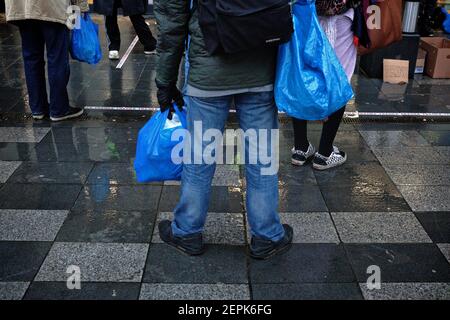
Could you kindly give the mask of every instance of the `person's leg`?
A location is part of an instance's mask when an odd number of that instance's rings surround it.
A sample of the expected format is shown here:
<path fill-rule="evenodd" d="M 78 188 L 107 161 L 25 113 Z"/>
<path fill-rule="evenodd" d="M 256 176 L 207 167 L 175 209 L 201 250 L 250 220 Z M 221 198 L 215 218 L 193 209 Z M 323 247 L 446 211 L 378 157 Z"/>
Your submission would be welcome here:
<path fill-rule="evenodd" d="M 185 164 L 183 168 L 180 202 L 176 208 L 174 214 L 175 219 L 172 224 L 172 231 L 175 236 L 180 237 L 186 237 L 203 231 L 204 226 L 207 215 L 211 189 L 212 180 L 215 172 L 216 164 L 204 164 L 202 156 L 200 159 L 203 164 L 199 164 L 194 160 L 203 154 L 203 149 L 212 142 L 203 142 L 202 136 L 206 130 L 215 129 L 223 132 L 228 115 L 228 112 L 232 99 L 231 95 L 226 97 L 208 98 L 204 98 L 188 97 L 187 106 L 188 113 L 187 124 L 188 130 L 192 139 L 190 152 L 192 164 Z M 197 146 L 202 146 L 200 151 L 195 147 L 197 142 Z"/>
<path fill-rule="evenodd" d="M 343 117 L 345 110 L 345 106 L 331 115 L 325 123 L 324 122 L 319 151 L 320 154 L 325 157 L 329 157 L 333 151 L 333 144 L 335 139 Z"/>
<path fill-rule="evenodd" d="M 293 118 L 294 142 L 295 149 L 298 150 L 305 152 L 307 151 L 310 143 L 309 143 L 307 135 L 307 121 L 294 118 Z"/>
<path fill-rule="evenodd" d="M 285 235 L 285 230 L 280 222 L 280 218 L 278 212 L 279 194 L 278 187 L 278 141 L 272 141 L 279 136 L 272 137 L 273 132 L 278 134 L 278 115 L 273 96 L 273 92 L 263 92 L 261 93 L 248 93 L 237 95 L 235 99 L 241 129 L 249 136 L 255 133 L 258 141 L 247 140 L 245 144 L 246 177 L 247 187 L 247 193 L 246 200 L 248 219 L 253 236 L 262 239 L 277 242 L 283 239 Z M 267 156 L 271 159 L 271 163 L 262 163 L 261 155 Z M 252 155 L 257 157 L 257 162 L 255 159 Z"/>
<path fill-rule="evenodd" d="M 106 16 L 105 18 L 105 22 L 106 30 L 109 46 L 109 51 L 120 51 L 121 41 L 120 29 L 119 29 L 117 17 L 118 13 L 118 7 L 119 3 L 115 0 L 114 3 L 113 14 L 110 16 Z"/>
<path fill-rule="evenodd" d="M 45 61 L 44 57 L 45 51 L 45 42 L 39 22 L 31 21 L 23 21 L 19 23 L 19 27 L 22 40 L 22 51 L 23 55 L 26 79 L 29 97 L 29 102 L 31 110 L 34 116 L 41 117 L 49 113 L 49 106 L 46 88 L 45 67 Z"/>
<path fill-rule="evenodd" d="M 140 41 L 143 45 L 145 51 L 154 51 L 156 48 L 156 40 L 153 36 L 151 31 L 144 18 L 142 15 L 131 15 L 130 19 L 138 36 Z"/>
<path fill-rule="evenodd" d="M 302 166 L 309 160 L 313 157 L 316 151 L 314 147 L 310 143 L 307 136 L 307 121 L 293 118 L 294 140 L 294 147 L 292 151 L 292 155 L 291 164 L 298 166 Z"/>
<path fill-rule="evenodd" d="M 69 81 L 70 74 L 69 55 L 70 33 L 68 28 L 62 24 L 50 22 L 43 22 L 41 23 L 45 40 L 47 52 L 48 68 L 48 77 L 50 89 L 50 115 L 53 117 L 60 117 L 66 115 L 69 111 L 69 101 L 67 89 L 67 85 Z"/>

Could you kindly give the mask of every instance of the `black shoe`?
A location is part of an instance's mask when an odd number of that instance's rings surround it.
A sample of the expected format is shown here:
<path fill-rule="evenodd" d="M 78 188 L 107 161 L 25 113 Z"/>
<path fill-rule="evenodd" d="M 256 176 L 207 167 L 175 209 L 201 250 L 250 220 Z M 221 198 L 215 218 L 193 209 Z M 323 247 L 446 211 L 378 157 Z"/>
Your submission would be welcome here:
<path fill-rule="evenodd" d="M 341 151 L 336 147 L 334 145 L 331 155 L 328 157 L 326 157 L 317 153 L 314 158 L 313 163 L 313 168 L 321 171 L 340 166 L 344 164 L 347 160 L 347 155 L 345 152 Z"/>
<path fill-rule="evenodd" d="M 70 107 L 68 112 L 64 115 L 62 116 L 56 116 L 58 117 L 51 116 L 50 119 L 55 122 L 64 121 L 64 120 L 73 119 L 81 116 L 84 112 L 84 110 L 80 108 L 74 108 Z"/>
<path fill-rule="evenodd" d="M 205 248 L 203 242 L 202 234 L 200 233 L 195 234 L 185 237 L 177 237 L 173 235 L 172 230 L 172 222 L 168 220 L 165 220 L 159 223 L 159 233 L 161 240 L 165 242 L 165 243 L 174 247 L 178 250 L 185 254 L 193 256 L 197 256 L 202 254 L 205 252 Z"/>
<path fill-rule="evenodd" d="M 250 257 L 256 259 L 261 260 L 265 260 L 270 258 L 275 255 L 283 253 L 289 250 L 292 244 L 293 238 L 293 230 L 291 226 L 284 224 L 285 236 L 279 242 L 275 242 L 268 240 L 261 239 L 256 237 L 252 237 L 250 249 Z"/>
<path fill-rule="evenodd" d="M 48 114 L 33 114 L 32 117 L 34 120 L 44 120 L 47 116 L 48 118 Z"/>
<path fill-rule="evenodd" d="M 296 166 L 302 166 L 307 162 L 315 156 L 316 151 L 313 145 L 311 144 L 310 144 L 307 151 L 306 152 L 301 150 L 296 150 L 295 147 L 292 150 L 292 156 L 291 163 Z"/>
<path fill-rule="evenodd" d="M 144 48 L 144 54 L 147 55 L 151 55 L 156 54 L 157 44 L 157 42 L 155 38 L 151 46 L 147 47 Z"/>

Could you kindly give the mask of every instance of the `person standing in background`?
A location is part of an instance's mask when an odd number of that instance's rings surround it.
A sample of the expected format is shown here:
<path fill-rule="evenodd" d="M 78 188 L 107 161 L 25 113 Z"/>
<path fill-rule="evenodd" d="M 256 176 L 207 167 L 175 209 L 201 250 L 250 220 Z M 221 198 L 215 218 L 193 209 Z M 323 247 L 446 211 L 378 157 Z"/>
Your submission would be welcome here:
<path fill-rule="evenodd" d="M 22 40 L 22 48 L 26 79 L 29 97 L 29 102 L 33 118 L 40 121 L 49 115 L 52 121 L 60 121 L 80 117 L 83 113 L 83 108 L 70 108 L 67 87 L 70 75 L 69 56 L 70 32 L 68 26 L 69 20 L 68 8 L 72 5 L 78 5 L 83 13 L 89 11 L 87 0 L 6 0 L 6 21 L 13 23 L 19 27 Z M 50 88 L 50 103 L 47 96 L 45 65 L 45 48 L 47 52 L 48 76 Z"/>
<path fill-rule="evenodd" d="M 422 37 L 427 37 L 432 36 L 434 35 L 434 31 L 432 27 L 432 23 L 433 17 L 436 7 L 437 1 L 435 0 L 422 0 L 419 2 L 421 2 L 419 14 L 419 32 Z"/>
<path fill-rule="evenodd" d="M 316 7 L 320 22 L 344 69 L 350 82 L 355 69 L 357 57 L 357 49 L 354 43 L 354 34 L 352 30 L 354 15 L 354 8 L 361 2 L 356 0 L 316 0 Z M 318 153 L 315 148 L 309 141 L 307 135 L 307 121 L 300 119 L 293 119 L 294 134 L 294 147 L 292 150 L 292 164 L 298 166 L 302 166 L 312 159 L 313 161 L 313 168 L 317 170 L 324 170 L 344 164 L 347 160 L 347 154 L 333 145 L 345 111 L 345 106 L 331 115 L 324 122 Z"/>
<path fill-rule="evenodd" d="M 148 0 L 94 0 L 94 11 L 106 17 L 105 20 L 107 34 L 109 41 L 109 59 L 114 60 L 120 59 L 120 54 L 121 38 L 117 18 L 118 12 L 118 8 L 122 8 L 124 16 L 129 16 L 138 37 L 144 48 L 144 53 L 148 55 L 156 53 L 156 48 L 157 42 L 152 33 L 143 16 L 147 12 L 148 6 Z"/>

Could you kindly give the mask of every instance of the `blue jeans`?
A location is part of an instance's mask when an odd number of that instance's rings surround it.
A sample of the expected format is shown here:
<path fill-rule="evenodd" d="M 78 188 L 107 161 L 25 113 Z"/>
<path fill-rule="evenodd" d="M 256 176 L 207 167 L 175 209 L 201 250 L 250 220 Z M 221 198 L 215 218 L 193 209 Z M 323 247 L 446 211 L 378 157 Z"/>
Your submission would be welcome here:
<path fill-rule="evenodd" d="M 278 129 L 277 110 L 274 101 L 273 92 L 264 92 L 260 93 L 247 93 L 230 96 L 207 98 L 187 97 L 188 125 L 189 136 L 194 137 L 194 122 L 201 121 L 203 134 L 207 129 L 218 129 L 223 133 L 229 112 L 229 108 L 234 100 L 238 114 L 241 129 L 245 131 L 249 129 Z M 284 229 L 280 222 L 278 211 L 278 174 L 266 175 L 261 175 L 261 169 L 268 165 L 262 165 L 259 160 L 255 163 L 249 164 L 249 146 L 246 142 L 245 148 L 247 192 L 246 201 L 248 221 L 253 235 L 267 240 L 278 241 L 284 237 Z M 184 164 L 181 191 L 181 198 L 174 214 L 175 218 L 172 225 L 173 235 L 181 237 L 196 233 L 203 232 L 208 210 L 211 190 L 211 185 L 215 172 L 216 164 L 203 164 Z M 212 142 L 202 142 L 203 149 Z M 191 160 L 195 157 L 193 147 L 191 151 Z M 270 133 L 268 139 L 270 144 Z"/>
<path fill-rule="evenodd" d="M 67 90 L 67 86 L 70 74 L 69 55 L 70 32 L 66 26 L 60 23 L 48 22 L 33 20 L 24 20 L 17 23 L 19 27 L 22 40 L 22 48 L 29 99 L 30 107 L 33 114 L 38 115 L 49 114 L 54 117 L 65 115 L 69 110 L 69 100 Z M 44 56 L 46 47 L 47 51 L 48 77 L 50 88 L 50 104 L 49 104 L 46 90 L 45 61 Z"/>

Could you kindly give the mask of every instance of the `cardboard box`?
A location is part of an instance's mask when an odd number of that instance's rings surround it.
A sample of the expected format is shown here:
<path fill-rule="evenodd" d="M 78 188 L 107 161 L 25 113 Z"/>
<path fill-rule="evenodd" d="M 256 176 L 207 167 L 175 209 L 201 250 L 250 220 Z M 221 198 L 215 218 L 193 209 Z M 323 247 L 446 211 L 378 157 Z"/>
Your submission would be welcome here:
<path fill-rule="evenodd" d="M 450 40 L 442 37 L 424 37 L 426 38 L 421 38 L 420 47 L 427 52 L 427 55 L 425 67 L 425 73 L 429 76 L 433 78 L 450 78 Z"/>
<path fill-rule="evenodd" d="M 408 83 L 409 79 L 409 60 L 403 60 L 383 59 L 383 78 L 384 82 L 393 84 L 397 84 Z"/>
<path fill-rule="evenodd" d="M 419 47 L 418 56 L 416 62 L 415 74 L 423 74 L 425 69 L 425 65 L 427 53 L 426 51 L 420 48 Z"/>

